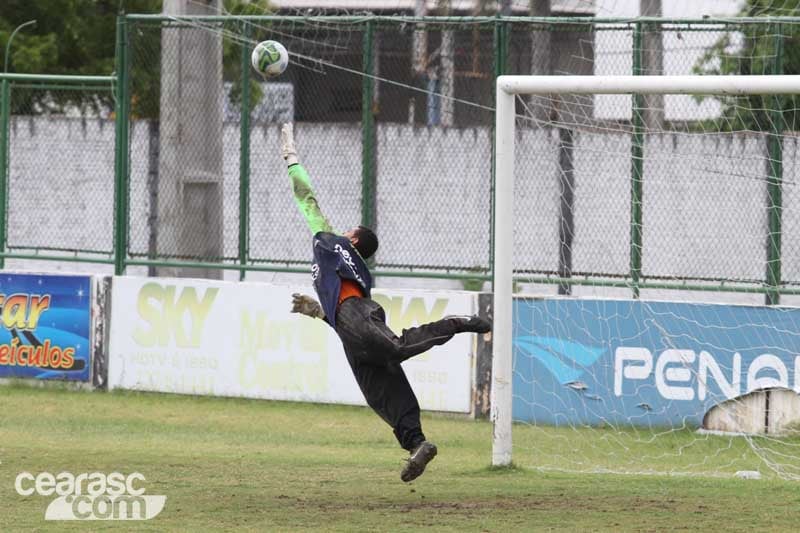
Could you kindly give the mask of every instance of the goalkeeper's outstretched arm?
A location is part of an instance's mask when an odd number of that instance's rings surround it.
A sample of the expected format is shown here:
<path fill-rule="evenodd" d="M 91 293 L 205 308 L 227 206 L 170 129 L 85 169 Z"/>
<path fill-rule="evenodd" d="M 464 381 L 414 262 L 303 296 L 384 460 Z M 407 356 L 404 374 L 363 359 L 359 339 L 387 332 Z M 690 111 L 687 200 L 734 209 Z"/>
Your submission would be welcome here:
<path fill-rule="evenodd" d="M 313 234 L 320 232 L 333 232 L 333 229 L 321 211 L 314 193 L 307 171 L 299 163 L 293 137 L 293 125 L 289 123 L 283 125 L 281 131 L 282 154 L 288 166 L 288 172 L 291 182 L 295 202 Z"/>

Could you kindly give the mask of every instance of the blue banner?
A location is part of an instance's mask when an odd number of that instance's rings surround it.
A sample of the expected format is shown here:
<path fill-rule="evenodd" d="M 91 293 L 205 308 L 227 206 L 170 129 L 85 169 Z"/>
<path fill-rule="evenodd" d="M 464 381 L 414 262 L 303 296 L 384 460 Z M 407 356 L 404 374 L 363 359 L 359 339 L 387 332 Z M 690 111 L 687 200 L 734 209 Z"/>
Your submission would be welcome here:
<path fill-rule="evenodd" d="M 559 425 L 586 424 L 630 424 L 648 426 L 700 426 L 706 412 L 714 405 L 757 389 L 783 387 L 800 391 L 800 309 L 745 306 L 614 300 L 534 299 L 519 298 L 514 301 L 514 339 L 513 417 L 517 420 Z"/>
<path fill-rule="evenodd" d="M 81 276 L 40 275 L 0 273 L 0 363 L 0 377 L 73 380 L 90 381 L 91 325 L 91 277 Z"/>

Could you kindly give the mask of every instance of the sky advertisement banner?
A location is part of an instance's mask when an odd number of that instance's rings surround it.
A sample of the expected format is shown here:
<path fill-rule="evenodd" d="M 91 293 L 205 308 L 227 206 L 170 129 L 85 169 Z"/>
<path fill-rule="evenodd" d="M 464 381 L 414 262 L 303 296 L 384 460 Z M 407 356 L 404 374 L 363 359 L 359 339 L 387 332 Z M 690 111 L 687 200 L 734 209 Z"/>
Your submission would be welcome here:
<path fill-rule="evenodd" d="M 112 306 L 109 359 L 109 387 L 192 394 L 365 405 L 364 399 L 353 377 L 337 335 L 325 322 L 290 313 L 292 292 L 314 293 L 311 287 L 292 287 L 251 282 L 232 283 L 192 280 L 115 277 L 112 284 Z M 423 409 L 460 412 L 470 412 L 474 335 L 458 335 L 452 341 L 402 363 Z M 373 291 L 373 298 L 385 308 L 389 326 L 397 333 L 411 326 L 439 319 L 448 314 L 471 314 L 475 306 L 475 295 L 462 292 L 395 291 Z"/>
<path fill-rule="evenodd" d="M 700 426 L 706 412 L 714 405 L 757 389 L 779 387 L 800 390 L 800 309 L 619 300 L 545 299 L 518 298 L 514 303 L 514 340 L 513 415 L 516 420 L 561 425 L 613 423 L 678 427 L 682 425 Z"/>
<path fill-rule="evenodd" d="M 2 322 L 0 329 L 0 378 L 27 378 L 90 381 L 91 287 L 91 278 L 86 276 L 72 276 L 3 273 L 0 277 L 0 315 Z"/>

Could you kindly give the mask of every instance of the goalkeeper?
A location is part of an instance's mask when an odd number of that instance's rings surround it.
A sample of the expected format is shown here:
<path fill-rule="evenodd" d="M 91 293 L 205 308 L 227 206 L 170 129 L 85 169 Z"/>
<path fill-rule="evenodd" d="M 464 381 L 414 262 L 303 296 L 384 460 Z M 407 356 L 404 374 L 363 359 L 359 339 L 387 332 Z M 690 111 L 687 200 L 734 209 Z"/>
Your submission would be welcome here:
<path fill-rule="evenodd" d="M 400 363 L 437 345 L 443 344 L 460 332 L 488 333 L 491 324 L 479 317 L 446 317 L 442 320 L 405 330 L 399 338 L 386 324 L 384 309 L 370 298 L 372 279 L 365 262 L 378 249 L 378 239 L 370 229 L 359 226 L 340 235 L 336 234 L 320 210 L 306 171 L 299 163 L 293 137 L 293 124 L 284 124 L 281 131 L 282 154 L 287 164 L 295 201 L 313 235 L 313 251 L 312 278 L 319 302 L 310 297 L 297 294 L 293 295 L 293 311 L 324 320 L 333 328 L 341 339 L 348 362 L 368 405 L 393 428 L 394 434 L 402 447 L 411 453 L 400 478 L 407 483 L 423 473 L 427 464 L 435 457 L 438 448 L 426 439 L 421 429 L 419 404 Z"/>

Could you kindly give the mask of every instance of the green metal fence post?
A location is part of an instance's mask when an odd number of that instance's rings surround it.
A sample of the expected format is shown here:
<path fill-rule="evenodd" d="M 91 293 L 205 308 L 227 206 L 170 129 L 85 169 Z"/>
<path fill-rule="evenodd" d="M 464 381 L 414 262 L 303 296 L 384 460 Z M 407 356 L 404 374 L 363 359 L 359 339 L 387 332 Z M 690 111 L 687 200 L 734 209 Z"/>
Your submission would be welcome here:
<path fill-rule="evenodd" d="M 114 241 L 114 255 L 115 275 L 124 275 L 127 252 L 127 193 L 129 153 L 128 138 L 129 119 L 128 112 L 129 106 L 128 73 L 128 46 L 126 21 L 124 15 L 119 15 L 117 19 L 116 68 L 115 87 L 116 91 L 115 114 L 115 187 L 114 194 L 115 216 Z"/>
<path fill-rule="evenodd" d="M 115 101 L 115 139 L 114 184 L 114 220 L 113 243 L 114 265 L 115 275 L 120 275 L 122 270 L 121 266 L 122 262 L 120 258 L 119 227 L 120 201 L 120 197 L 122 193 L 122 189 L 120 185 L 120 180 L 122 172 L 121 164 L 121 160 L 124 154 L 121 144 L 121 136 L 122 119 L 121 104 L 123 96 L 120 93 L 120 76 L 122 47 L 121 43 L 122 35 L 122 16 L 117 16 L 116 32 L 115 57 L 116 57 L 115 72 L 116 79 L 114 83 Z"/>
<path fill-rule="evenodd" d="M 644 107 L 644 101 L 642 94 L 632 94 L 632 126 L 631 193 L 630 264 L 631 289 L 634 298 L 638 298 L 642 264 L 642 229 L 643 161 L 644 129 L 642 111 Z M 643 36 L 644 30 L 642 22 L 637 22 L 634 29 L 633 40 L 633 75 L 643 75 Z"/>
<path fill-rule="evenodd" d="M 783 152 L 781 137 L 784 125 L 782 103 L 782 98 L 779 94 L 772 97 L 771 111 L 770 115 L 771 129 L 767 139 L 769 159 L 769 173 L 767 185 L 768 193 L 768 223 L 766 275 L 768 290 L 765 296 L 765 305 L 778 305 L 780 301 L 781 270 L 782 216 L 782 182 L 783 166 L 782 162 Z M 778 75 L 783 74 L 783 49 L 784 43 L 781 24 L 775 24 L 774 29 L 775 41 L 771 74 Z"/>
<path fill-rule="evenodd" d="M 242 46 L 241 59 L 241 84 L 242 82 L 240 121 L 240 154 L 239 169 L 240 173 L 239 196 L 239 241 L 238 245 L 239 263 L 243 266 L 247 264 L 249 253 L 249 205 L 250 183 L 250 51 L 248 47 Z M 243 38 L 247 41 L 250 35 L 250 25 L 245 21 L 242 30 Z M 239 280 L 244 281 L 246 274 L 246 270 L 242 268 L 239 272 Z"/>
<path fill-rule="evenodd" d="M 375 230 L 376 222 L 376 138 L 374 108 L 374 66 L 375 62 L 374 51 L 374 23 L 372 19 L 365 23 L 362 47 L 362 66 L 364 75 L 362 79 L 362 187 L 361 210 L 361 224 Z"/>
<path fill-rule="evenodd" d="M 7 217 L 7 188 L 9 176 L 10 132 L 9 124 L 10 120 L 10 85 L 9 80 L 4 78 L 0 90 L 0 252 L 5 253 L 6 249 L 7 231 L 6 223 Z M 0 269 L 5 268 L 5 261 L 4 257 L 0 257 Z"/>
<path fill-rule="evenodd" d="M 494 63 L 494 78 L 495 84 L 498 77 L 506 73 L 508 66 L 509 34 L 511 34 L 509 23 L 503 21 L 499 14 L 494 22 L 493 31 Z M 492 199 L 490 209 L 490 215 L 489 264 L 492 288 L 494 291 L 494 238 L 495 216 L 494 191 L 495 189 L 495 160 L 496 156 L 495 135 L 495 124 L 492 120 L 491 130 L 492 136 L 491 173 L 490 196 Z M 494 98 L 495 93 L 493 89 L 492 94 Z M 493 107 L 497 104 L 493 101 Z"/>

